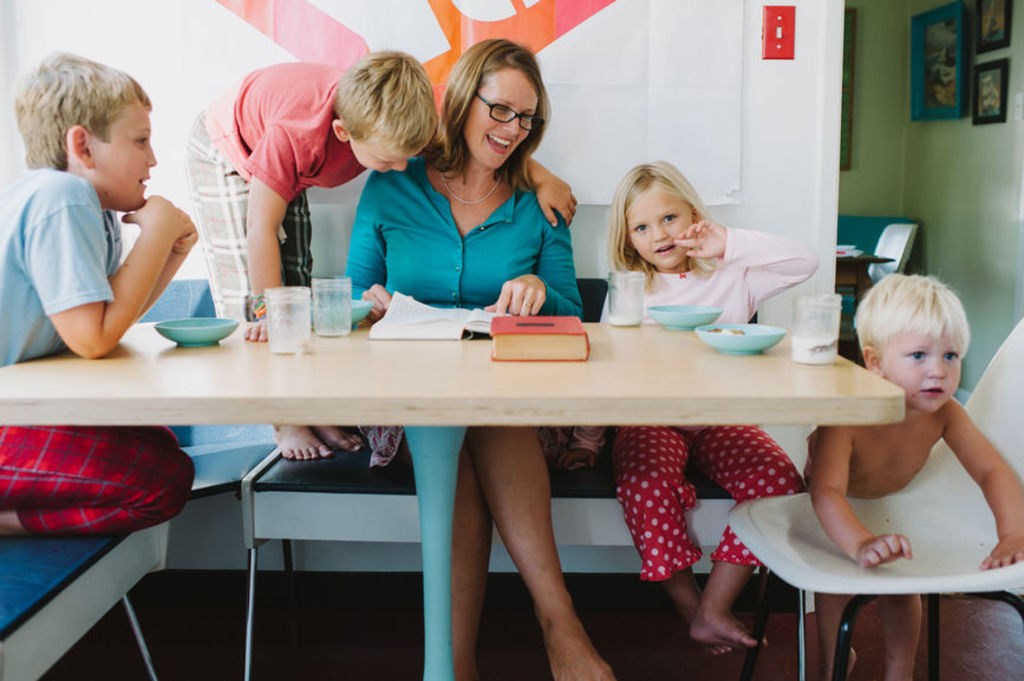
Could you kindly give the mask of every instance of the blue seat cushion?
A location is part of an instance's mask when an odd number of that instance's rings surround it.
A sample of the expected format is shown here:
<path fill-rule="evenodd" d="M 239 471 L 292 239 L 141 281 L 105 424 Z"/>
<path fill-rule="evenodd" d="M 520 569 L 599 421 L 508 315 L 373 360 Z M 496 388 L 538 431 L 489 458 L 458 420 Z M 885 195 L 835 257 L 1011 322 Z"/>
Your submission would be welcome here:
<path fill-rule="evenodd" d="M 50 537 L 26 536 L 0 538 L 0 640 L 4 640 L 25 621 L 44 606 L 87 569 L 121 542 L 125 536 L 72 536 Z"/>

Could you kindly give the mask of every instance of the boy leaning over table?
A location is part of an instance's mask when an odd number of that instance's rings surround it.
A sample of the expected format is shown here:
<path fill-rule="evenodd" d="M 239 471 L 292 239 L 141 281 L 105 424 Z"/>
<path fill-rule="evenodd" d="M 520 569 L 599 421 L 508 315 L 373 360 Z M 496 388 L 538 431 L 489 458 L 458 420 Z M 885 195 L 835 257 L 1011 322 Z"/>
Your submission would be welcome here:
<path fill-rule="evenodd" d="M 150 99 L 134 79 L 115 69 L 68 53 L 50 55 L 20 82 L 15 95 L 15 112 L 29 170 L 0 195 L 0 367 L 69 349 L 85 358 L 99 358 L 114 348 L 124 334 L 158 298 L 196 241 L 196 231 L 188 215 L 160 196 L 144 196 L 150 168 L 157 164 L 150 143 Z M 163 522 L 179 513 L 190 492 L 194 468 L 170 431 L 163 427 L 0 427 L 0 534 L 107 534 L 128 532 Z M 126 213 L 121 221 L 139 226 L 139 238 L 121 265 L 121 237 L 114 211 Z"/>

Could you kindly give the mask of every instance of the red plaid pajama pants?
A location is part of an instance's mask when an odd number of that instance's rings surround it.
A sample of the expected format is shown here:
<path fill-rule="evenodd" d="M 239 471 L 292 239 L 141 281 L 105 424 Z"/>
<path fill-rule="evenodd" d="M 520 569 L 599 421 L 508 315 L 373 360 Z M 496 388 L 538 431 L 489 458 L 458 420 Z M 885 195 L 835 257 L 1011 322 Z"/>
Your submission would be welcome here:
<path fill-rule="evenodd" d="M 777 443 L 761 429 L 753 426 L 714 426 L 695 431 L 664 427 L 620 427 L 616 431 L 612 452 L 617 496 L 622 506 L 628 529 L 642 559 L 641 580 L 662 581 L 697 562 L 703 554 L 687 533 L 685 512 L 696 505 L 696 489 L 685 477 L 686 466 L 694 465 L 738 501 L 776 495 L 792 494 L 803 490 L 802 478 L 790 459 Z M 744 565 L 759 565 L 757 560 L 727 526 L 711 560 Z"/>
<path fill-rule="evenodd" d="M 193 467 L 190 458 L 180 449 L 173 433 L 165 427 L 26 427 L 0 426 L 0 510 L 16 510 L 21 523 L 29 532 L 44 534 L 116 534 L 140 529 L 168 520 L 179 512 L 188 498 L 193 478 Z"/>

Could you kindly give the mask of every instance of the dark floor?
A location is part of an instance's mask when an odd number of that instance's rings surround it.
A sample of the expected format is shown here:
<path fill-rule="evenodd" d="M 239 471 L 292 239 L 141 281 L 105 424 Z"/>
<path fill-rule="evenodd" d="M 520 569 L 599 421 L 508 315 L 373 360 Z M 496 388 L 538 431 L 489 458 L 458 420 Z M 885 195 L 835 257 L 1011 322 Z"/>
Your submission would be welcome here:
<path fill-rule="evenodd" d="M 419 574 L 302 574 L 298 584 L 296 617 L 292 619 L 280 574 L 268 573 L 259 584 L 260 604 L 257 612 L 254 681 L 322 679 L 415 681 L 421 678 L 422 644 Z M 243 573 L 164 572 L 148 576 L 131 594 L 158 671 L 164 681 L 217 681 L 241 679 L 245 585 Z M 670 611 L 658 586 L 639 583 L 633 576 L 575 575 L 567 579 L 585 626 L 621 681 L 699 681 L 738 678 L 743 659 L 739 653 L 713 657 L 689 641 L 682 620 Z M 1005 604 L 971 599 L 945 598 L 942 602 L 942 681 L 1024 680 L 1024 635 L 1019 617 Z M 539 632 L 524 589 L 515 575 L 493 576 L 481 633 L 480 660 L 485 681 L 550 680 Z M 44 677 L 44 681 L 141 680 L 146 676 L 122 609 L 114 608 Z M 761 681 L 796 680 L 795 614 L 778 611 L 770 617 L 767 635 L 771 645 L 761 654 L 755 678 Z M 854 638 L 860 661 L 850 681 L 881 680 L 882 655 L 878 621 L 873 605 L 863 610 Z M 926 679 L 923 643 L 915 680 Z M 794 596 L 778 593 L 775 607 L 787 607 Z M 738 603 L 738 612 L 749 612 L 749 598 Z M 808 617 L 808 630 L 813 637 L 814 618 Z"/>

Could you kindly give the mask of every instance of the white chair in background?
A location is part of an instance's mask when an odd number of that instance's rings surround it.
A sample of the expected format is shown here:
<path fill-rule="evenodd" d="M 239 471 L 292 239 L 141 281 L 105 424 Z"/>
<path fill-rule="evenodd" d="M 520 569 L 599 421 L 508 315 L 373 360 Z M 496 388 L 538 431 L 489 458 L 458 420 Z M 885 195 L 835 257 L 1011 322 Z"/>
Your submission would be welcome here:
<path fill-rule="evenodd" d="M 874 568 L 862 568 L 840 551 L 824 532 L 814 512 L 808 494 L 754 500 L 737 505 L 730 514 L 730 524 L 741 541 L 779 578 L 804 591 L 857 594 L 843 614 L 833 680 L 845 679 L 852 625 L 859 608 L 879 594 L 929 593 L 929 679 L 938 679 L 938 593 L 966 593 L 1005 601 L 1015 607 L 1024 619 L 1024 601 L 1012 591 L 1024 586 L 1024 563 L 984 572 L 977 568 L 997 542 L 994 518 L 977 484 L 969 477 L 945 443 L 939 441 L 924 468 L 904 490 L 879 499 L 849 499 L 860 521 L 878 533 L 902 533 L 912 541 L 914 560 L 901 560 Z M 1020 476 L 1024 470 L 1024 432 L 1019 403 L 1019 382 L 1024 373 L 1024 321 L 1019 323 L 992 360 L 965 407 L 972 418 Z M 804 646 L 802 627 L 798 645 Z"/>
<path fill-rule="evenodd" d="M 868 266 L 868 275 L 874 284 L 887 275 L 896 272 L 904 272 L 912 249 L 918 226 L 914 223 L 893 223 L 886 226 L 883 230 L 874 251 L 874 255 L 891 258 L 893 262 L 881 263 L 873 263 Z"/>

